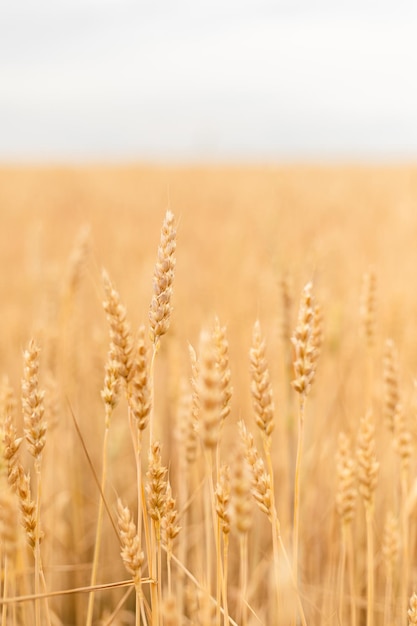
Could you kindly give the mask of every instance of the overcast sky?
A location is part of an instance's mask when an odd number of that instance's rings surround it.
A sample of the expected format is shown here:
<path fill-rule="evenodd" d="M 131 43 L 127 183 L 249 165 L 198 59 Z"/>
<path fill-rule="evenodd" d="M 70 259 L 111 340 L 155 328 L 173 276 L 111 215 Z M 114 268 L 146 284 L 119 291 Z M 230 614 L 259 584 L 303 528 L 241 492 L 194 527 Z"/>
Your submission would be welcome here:
<path fill-rule="evenodd" d="M 323 0 L 135 0 L 0 0 L 0 160 L 196 160 L 417 159 L 417 1 Z"/>

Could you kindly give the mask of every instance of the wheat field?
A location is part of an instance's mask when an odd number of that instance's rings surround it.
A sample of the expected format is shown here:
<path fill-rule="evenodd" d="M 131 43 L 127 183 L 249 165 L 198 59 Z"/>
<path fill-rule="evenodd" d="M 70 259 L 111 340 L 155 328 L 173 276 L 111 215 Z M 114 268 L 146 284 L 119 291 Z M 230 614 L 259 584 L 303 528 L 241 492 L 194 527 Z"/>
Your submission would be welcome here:
<path fill-rule="evenodd" d="M 417 351 L 416 312 L 417 168 L 404 167 L 103 167 L 74 168 L 0 168 L 0 279 L 2 284 L 0 350 L 1 490 L 0 495 L 1 625 L 107 625 L 370 626 L 417 624 L 417 467 Z"/>

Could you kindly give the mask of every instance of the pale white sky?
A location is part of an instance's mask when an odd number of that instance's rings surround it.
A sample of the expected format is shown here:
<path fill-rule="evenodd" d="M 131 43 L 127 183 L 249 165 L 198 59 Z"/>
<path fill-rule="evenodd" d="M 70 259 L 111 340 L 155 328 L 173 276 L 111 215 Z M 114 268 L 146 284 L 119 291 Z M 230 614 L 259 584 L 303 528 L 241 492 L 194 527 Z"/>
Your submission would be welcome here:
<path fill-rule="evenodd" d="M 417 159 L 417 5 L 416 1 L 329 0 L 147 0 L 9 0 L 0 0 L 0 160 L 92 160 L 154 159 L 198 160 Z"/>

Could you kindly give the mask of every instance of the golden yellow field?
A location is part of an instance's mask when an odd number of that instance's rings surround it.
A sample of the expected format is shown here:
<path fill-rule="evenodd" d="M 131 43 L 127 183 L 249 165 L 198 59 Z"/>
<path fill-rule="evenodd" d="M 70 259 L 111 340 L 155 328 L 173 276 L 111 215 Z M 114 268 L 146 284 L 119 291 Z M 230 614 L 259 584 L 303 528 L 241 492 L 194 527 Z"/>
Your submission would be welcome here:
<path fill-rule="evenodd" d="M 228 624 L 242 626 L 332 625 L 367 626 L 417 624 L 417 597 L 409 603 L 417 584 L 417 388 L 417 290 L 417 167 L 136 167 L 126 168 L 4 168 L 0 170 L 1 393 L 0 404 L 3 439 L 0 498 L 2 586 L 1 625 L 139 625 L 160 626 Z M 161 229 L 168 208 L 173 212 L 176 232 L 175 271 L 168 331 L 153 342 L 149 336 L 149 314 Z M 136 356 L 139 326 L 146 325 L 142 361 L 123 380 L 114 350 Z M 131 399 L 146 387 L 153 401 L 145 429 L 139 433 Z M 121 392 L 114 410 L 102 398 L 109 348 L 114 351 L 110 372 Z M 308 283 L 324 322 L 321 342 L 318 309 L 298 309 Z M 291 383 L 308 373 L 309 365 L 315 374 L 310 393 L 297 392 Z M 123 328 L 129 345 L 110 346 L 110 322 Z M 239 422 L 244 422 L 256 449 L 245 447 Z M 123 546 L 125 561 L 144 554 L 128 572 L 120 553 Z M 33 438 L 44 438 L 44 449 L 32 455 Z M 160 252 L 160 281 L 167 267 Z M 253 332 L 258 319 L 260 336 Z"/>

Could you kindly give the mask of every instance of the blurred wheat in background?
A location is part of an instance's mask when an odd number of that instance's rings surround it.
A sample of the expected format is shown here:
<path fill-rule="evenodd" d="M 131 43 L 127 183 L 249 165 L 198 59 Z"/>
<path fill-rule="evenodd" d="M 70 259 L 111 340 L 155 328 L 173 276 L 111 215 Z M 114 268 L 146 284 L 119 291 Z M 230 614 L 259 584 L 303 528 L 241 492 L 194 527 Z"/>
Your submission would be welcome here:
<path fill-rule="evenodd" d="M 2 453 L 0 467 L 1 625 L 210 625 L 269 626 L 342 624 L 351 626 L 417 624 L 417 470 L 416 309 L 417 169 L 404 167 L 270 167 L 4 168 L 0 170 L 1 389 L 0 406 Z"/>

